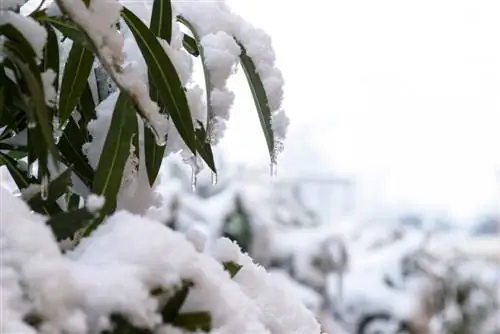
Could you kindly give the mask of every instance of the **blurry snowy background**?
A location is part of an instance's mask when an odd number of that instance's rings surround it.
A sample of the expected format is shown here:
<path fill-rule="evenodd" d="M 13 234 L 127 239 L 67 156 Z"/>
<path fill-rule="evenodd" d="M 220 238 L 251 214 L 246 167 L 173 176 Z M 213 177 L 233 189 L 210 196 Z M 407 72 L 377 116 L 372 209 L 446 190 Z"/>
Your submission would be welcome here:
<path fill-rule="evenodd" d="M 450 302 L 457 291 L 440 294 L 431 288 L 432 293 L 410 288 L 411 283 L 388 283 L 386 275 L 396 275 L 406 257 L 418 262 L 422 259 L 412 255 L 419 250 L 439 255 L 434 265 L 443 270 L 445 263 L 455 261 L 454 270 L 461 272 L 441 279 L 448 286 L 457 286 L 469 280 L 480 282 L 481 272 L 490 272 L 489 280 L 483 285 L 498 292 L 489 294 L 498 298 L 500 250 L 500 130 L 500 45 L 498 41 L 500 2 L 493 0 L 469 1 L 332 1 L 312 0 L 307 2 L 268 0 L 227 0 L 233 9 L 270 34 L 276 51 L 278 66 L 282 69 L 286 83 L 284 105 L 291 121 L 284 151 L 279 160 L 277 178 L 271 181 L 264 139 L 258 131 L 258 121 L 242 72 L 233 78 L 231 84 L 238 92 L 227 134 L 221 144 L 218 154 L 231 171 L 231 180 L 251 193 L 249 209 L 254 215 L 253 223 L 260 226 L 267 219 L 280 226 L 279 219 L 264 218 L 272 196 L 289 198 L 284 210 L 297 211 L 297 202 L 314 215 L 313 221 L 321 226 L 306 232 L 299 228 L 289 243 L 292 254 L 312 259 L 311 250 L 301 244 L 319 244 L 331 234 L 342 237 L 352 262 L 343 280 L 343 299 L 334 293 L 332 299 L 340 304 L 328 307 L 351 333 L 397 333 L 401 328 L 376 323 L 360 330 L 363 314 L 390 315 L 400 319 L 419 318 L 430 325 L 418 333 L 498 333 L 500 325 L 497 321 L 481 327 L 469 320 L 472 316 L 459 315 L 457 303 Z M 302 269 L 309 273 L 315 269 L 301 267 L 290 275 L 310 287 L 316 279 L 299 277 Z M 430 307 L 425 300 L 432 294 L 446 296 L 442 307 Z M 279 241 L 267 241 L 281 245 L 259 258 L 263 263 L 284 250 Z M 337 281 L 336 276 L 327 274 L 329 285 Z M 436 313 L 416 316 L 417 309 Z M 224 207 L 221 201 L 214 200 L 213 207 Z M 309 220 L 297 219 L 302 224 L 311 224 Z M 259 231 L 254 234 L 284 233 Z M 440 275 L 427 272 L 425 277 Z"/>

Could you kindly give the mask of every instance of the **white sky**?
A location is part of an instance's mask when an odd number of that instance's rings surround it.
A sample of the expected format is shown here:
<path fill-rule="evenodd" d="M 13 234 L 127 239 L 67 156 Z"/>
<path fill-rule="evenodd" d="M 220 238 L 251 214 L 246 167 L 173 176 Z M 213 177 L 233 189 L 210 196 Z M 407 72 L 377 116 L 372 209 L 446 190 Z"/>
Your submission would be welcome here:
<path fill-rule="evenodd" d="M 355 175 L 361 183 L 363 203 L 380 207 L 386 205 L 412 205 L 428 209 L 448 210 L 454 215 L 464 217 L 497 204 L 495 170 L 500 164 L 500 22 L 500 0 L 421 0 L 335 1 L 319 0 L 297 1 L 273 0 L 227 0 L 235 11 L 272 35 L 278 63 L 285 76 L 285 108 L 291 120 L 289 135 L 279 169 L 279 174 L 332 175 L 339 173 Z M 236 78 L 237 100 L 231 116 L 230 128 L 223 144 L 232 161 L 267 168 L 266 148 L 249 92 L 241 88 L 243 78 Z"/>

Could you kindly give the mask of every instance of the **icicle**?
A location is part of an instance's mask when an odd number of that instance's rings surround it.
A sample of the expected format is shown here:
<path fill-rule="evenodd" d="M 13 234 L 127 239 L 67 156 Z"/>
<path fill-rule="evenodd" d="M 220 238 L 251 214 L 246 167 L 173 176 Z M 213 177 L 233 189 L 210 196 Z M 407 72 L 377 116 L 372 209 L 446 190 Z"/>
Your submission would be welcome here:
<path fill-rule="evenodd" d="M 270 173 L 271 176 L 274 177 L 277 175 L 277 158 L 279 153 L 283 150 L 283 146 L 282 142 L 275 140 L 275 143 L 272 154 L 271 153 Z"/>
<path fill-rule="evenodd" d="M 191 190 L 194 192 L 196 192 L 197 182 L 197 175 L 196 166 L 192 166 L 191 183 Z"/>
<path fill-rule="evenodd" d="M 271 161 L 270 166 L 270 174 L 273 178 L 274 177 L 277 175 L 277 163 L 275 161 Z"/>
<path fill-rule="evenodd" d="M 211 176 L 211 180 L 212 186 L 216 186 L 217 184 L 217 173 L 213 172 L 212 172 Z"/>
<path fill-rule="evenodd" d="M 40 192 L 41 196 L 41 199 L 44 201 L 48 199 L 48 195 L 49 179 L 47 175 L 42 176 Z"/>

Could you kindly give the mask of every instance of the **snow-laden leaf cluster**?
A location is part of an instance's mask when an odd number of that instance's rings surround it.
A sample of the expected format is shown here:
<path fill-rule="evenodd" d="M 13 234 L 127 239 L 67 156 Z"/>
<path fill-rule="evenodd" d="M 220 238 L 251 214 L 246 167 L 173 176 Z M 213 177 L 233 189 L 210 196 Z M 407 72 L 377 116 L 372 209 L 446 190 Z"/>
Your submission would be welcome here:
<path fill-rule="evenodd" d="M 10 190 L 0 184 L 0 254 L 1 258 L 0 329 L 1 333 L 221 333 L 320 333 L 320 327 L 313 315 L 286 287 L 279 284 L 229 239 L 217 239 L 211 243 L 202 229 L 192 229 L 183 234 L 151 215 L 156 211 L 167 212 L 155 190 L 160 181 L 158 174 L 164 156 L 178 152 L 192 165 L 194 177 L 205 164 L 217 174 L 212 148 L 222 137 L 235 95 L 225 84 L 241 63 L 253 91 L 256 108 L 268 146 L 271 161 L 275 164 L 288 123 L 282 111 L 283 79 L 275 65 L 270 38 L 235 14 L 221 1 L 205 3 L 161 0 L 148 1 L 54 0 L 34 8 L 19 1 L 1 2 L 0 22 L 0 163 L 15 184 Z M 193 77 L 193 64 L 198 58 L 205 70 L 205 84 L 198 84 Z"/>

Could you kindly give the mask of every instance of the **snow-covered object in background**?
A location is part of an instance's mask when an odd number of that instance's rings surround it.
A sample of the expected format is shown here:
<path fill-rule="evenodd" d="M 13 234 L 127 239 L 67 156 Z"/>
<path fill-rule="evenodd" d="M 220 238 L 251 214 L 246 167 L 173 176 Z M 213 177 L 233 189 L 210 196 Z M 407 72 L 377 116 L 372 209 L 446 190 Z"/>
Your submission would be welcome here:
<path fill-rule="evenodd" d="M 42 216 L 32 213 L 25 203 L 0 186 L 1 215 L 0 236 L 1 276 L 0 311 L 3 315 L 0 330 L 4 334 L 25 333 L 58 333 L 62 332 L 79 333 L 98 332 L 111 329 L 110 315 L 123 314 L 134 326 L 155 328 L 161 332 L 162 321 L 157 309 L 159 300 L 150 293 L 159 287 L 166 290 L 179 286 L 183 278 L 194 283 L 181 312 L 194 311 L 209 311 L 212 321 L 212 333 L 313 334 L 320 333 L 319 326 L 312 315 L 287 289 L 276 284 L 262 267 L 255 265 L 249 257 L 241 253 L 238 247 L 227 240 L 221 239 L 212 251 L 198 252 L 183 234 L 174 231 L 158 222 L 123 211 L 113 214 L 90 236 L 83 239 L 75 249 L 63 255 Z M 243 266 L 232 280 L 219 261 L 234 260 Z M 42 319 L 38 329 L 27 324 L 24 320 L 27 315 L 36 315 Z"/>

